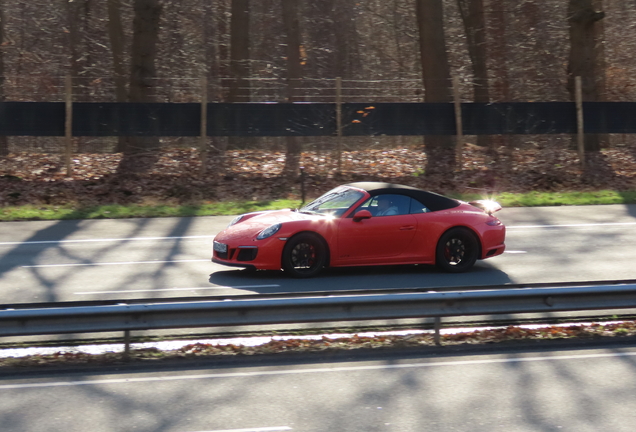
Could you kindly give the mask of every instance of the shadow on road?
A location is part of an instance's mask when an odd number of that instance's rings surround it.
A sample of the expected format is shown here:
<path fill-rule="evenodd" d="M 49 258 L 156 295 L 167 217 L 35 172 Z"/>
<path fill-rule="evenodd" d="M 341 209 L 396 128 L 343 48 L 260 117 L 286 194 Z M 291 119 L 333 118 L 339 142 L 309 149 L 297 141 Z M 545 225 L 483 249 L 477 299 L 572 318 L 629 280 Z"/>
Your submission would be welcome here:
<path fill-rule="evenodd" d="M 435 267 L 427 265 L 407 266 L 377 266 L 338 268 L 327 269 L 318 277 L 310 279 L 295 279 L 288 276 L 282 271 L 253 271 L 236 269 L 219 271 L 210 275 L 209 281 L 216 285 L 230 287 L 263 294 L 270 294 L 284 292 L 337 291 L 376 289 L 426 288 L 432 289 L 461 287 L 465 290 L 473 286 L 477 287 L 513 283 L 506 273 L 486 262 L 479 262 L 470 272 L 459 274 L 451 274 L 442 272 Z"/>
<path fill-rule="evenodd" d="M 78 278 L 85 274 L 92 274 L 95 282 L 116 281 L 118 287 L 134 287 L 148 280 L 161 281 L 166 273 L 174 268 L 179 263 L 174 259 L 184 254 L 183 244 L 193 219 L 189 218 L 178 218 L 174 224 L 168 224 L 160 228 L 153 228 L 153 219 L 125 219 L 117 221 L 119 230 L 115 235 L 115 240 L 93 241 L 97 239 L 90 235 L 93 225 L 100 222 L 92 220 L 69 220 L 44 222 L 28 237 L 19 241 L 5 243 L 0 251 L 0 276 L 10 289 L 3 291 L 3 301 L 12 303 L 27 302 L 54 302 L 66 300 L 63 291 L 70 281 Z M 131 272 L 127 276 L 113 266 L 98 266 L 100 262 L 110 259 L 125 262 L 125 258 L 120 258 L 130 243 L 126 240 L 146 235 L 175 239 L 159 246 L 152 245 L 138 255 L 138 261 L 159 261 L 153 267 L 151 272 Z M 14 229 L 20 230 L 23 222 L 17 222 Z M 83 241 L 90 241 L 90 247 L 84 245 Z M 148 296 L 156 296 L 150 289 Z M 15 270 L 22 271 L 18 275 Z"/>
<path fill-rule="evenodd" d="M 35 265 L 39 256 L 45 254 L 47 250 L 59 247 L 59 241 L 68 237 L 79 230 L 80 220 L 70 220 L 68 221 L 58 221 L 51 225 L 34 233 L 31 237 L 18 244 L 4 253 L 0 254 L 0 275 L 7 273 L 17 267 L 24 266 Z M 35 267 L 31 272 L 32 275 L 44 290 L 44 292 L 40 291 L 38 300 L 42 301 L 51 302 L 58 300 L 55 290 L 57 283 L 41 274 Z M 17 260 L 16 257 L 27 257 L 23 260 Z"/>

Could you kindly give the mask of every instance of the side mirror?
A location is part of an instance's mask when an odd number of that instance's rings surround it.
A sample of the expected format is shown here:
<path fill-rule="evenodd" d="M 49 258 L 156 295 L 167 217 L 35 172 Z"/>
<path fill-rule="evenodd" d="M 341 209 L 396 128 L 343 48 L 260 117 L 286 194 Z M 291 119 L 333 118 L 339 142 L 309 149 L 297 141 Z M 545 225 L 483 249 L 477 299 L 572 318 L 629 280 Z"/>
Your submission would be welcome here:
<path fill-rule="evenodd" d="M 353 218 L 354 222 L 358 222 L 364 219 L 368 219 L 372 217 L 372 214 L 367 210 L 361 210 L 355 213 Z"/>

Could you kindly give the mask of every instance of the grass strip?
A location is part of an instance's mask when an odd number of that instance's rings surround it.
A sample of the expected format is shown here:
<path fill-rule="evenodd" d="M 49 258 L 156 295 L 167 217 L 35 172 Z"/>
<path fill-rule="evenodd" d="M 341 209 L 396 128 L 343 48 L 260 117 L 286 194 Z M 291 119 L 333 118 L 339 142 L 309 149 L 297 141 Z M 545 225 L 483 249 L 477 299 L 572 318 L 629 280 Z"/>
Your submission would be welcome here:
<path fill-rule="evenodd" d="M 176 204 L 116 204 L 89 206 L 68 204 L 62 205 L 33 205 L 0 207 L 0 221 L 44 220 L 94 219 L 144 218 L 163 217 L 185 217 L 223 215 L 236 215 L 254 211 L 283 209 L 300 207 L 300 200 L 278 200 L 215 202 L 205 202 L 180 205 Z M 455 198 L 467 201 L 488 198 L 496 200 L 504 207 L 568 206 L 577 205 L 636 204 L 636 191 L 621 191 L 604 190 L 587 192 L 552 192 L 502 193 L 487 197 L 473 194 L 448 194 Z"/>
<path fill-rule="evenodd" d="M 31 205 L 0 208 L 0 221 L 41 220 L 97 219 L 143 218 L 162 217 L 186 217 L 220 215 L 235 215 L 253 211 L 292 208 L 298 207 L 301 201 L 285 200 L 273 200 L 271 201 L 216 202 L 209 202 L 198 204 L 175 205 L 171 204 L 153 204 L 149 205 L 137 204 L 124 205 L 120 204 L 115 204 L 92 206 L 75 206 L 70 204 L 62 205 Z"/>

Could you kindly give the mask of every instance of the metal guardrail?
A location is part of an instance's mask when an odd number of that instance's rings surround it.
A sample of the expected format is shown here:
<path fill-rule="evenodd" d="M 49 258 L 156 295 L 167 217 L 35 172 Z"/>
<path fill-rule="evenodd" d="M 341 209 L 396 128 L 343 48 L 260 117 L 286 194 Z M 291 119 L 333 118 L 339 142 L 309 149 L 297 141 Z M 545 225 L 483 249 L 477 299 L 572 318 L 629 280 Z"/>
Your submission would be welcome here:
<path fill-rule="evenodd" d="M 144 304 L 175 303 L 183 303 L 207 301 L 263 300 L 268 300 L 286 298 L 297 298 L 374 295 L 389 294 L 407 294 L 456 291 L 497 290 L 529 289 L 550 288 L 560 288 L 594 286 L 609 286 L 634 284 L 636 287 L 636 279 L 622 279 L 618 280 L 604 280 L 569 282 L 552 282 L 487 285 L 463 286 L 419 287 L 389 288 L 354 289 L 331 291 L 284 291 L 265 294 L 255 293 L 246 293 L 234 295 L 202 295 L 179 297 L 140 298 L 120 299 L 90 300 L 81 300 L 50 302 L 34 302 L 8 303 L 0 304 L 0 312 L 9 309 L 40 309 L 66 307 L 93 306 L 106 306 Z"/>
<path fill-rule="evenodd" d="M 10 336 L 125 331 L 127 340 L 131 330 L 146 330 L 225 326 L 238 326 L 339 321 L 378 320 L 434 317 L 437 323 L 442 317 L 461 316 L 597 310 L 636 308 L 636 284 L 573 287 L 506 289 L 452 292 L 354 295 L 335 295 L 328 297 L 201 301 L 151 304 L 57 307 L 0 311 L 0 336 Z"/>

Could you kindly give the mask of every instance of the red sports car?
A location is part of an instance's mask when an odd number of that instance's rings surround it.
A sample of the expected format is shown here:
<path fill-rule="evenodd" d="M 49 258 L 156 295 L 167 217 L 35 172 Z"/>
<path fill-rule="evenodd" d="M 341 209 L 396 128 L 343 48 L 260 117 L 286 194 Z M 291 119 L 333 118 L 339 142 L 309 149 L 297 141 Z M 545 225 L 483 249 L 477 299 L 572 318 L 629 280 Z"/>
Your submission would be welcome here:
<path fill-rule="evenodd" d="M 434 264 L 448 272 L 462 272 L 471 268 L 478 259 L 485 259 L 504 253 L 505 227 L 493 214 L 502 207 L 491 201 L 464 202 L 408 186 L 375 182 L 361 182 L 339 186 L 298 210 L 262 211 L 237 216 L 214 240 L 212 261 L 223 265 L 266 270 L 282 270 L 295 277 L 313 277 L 326 267 L 410 264 Z"/>

